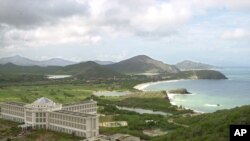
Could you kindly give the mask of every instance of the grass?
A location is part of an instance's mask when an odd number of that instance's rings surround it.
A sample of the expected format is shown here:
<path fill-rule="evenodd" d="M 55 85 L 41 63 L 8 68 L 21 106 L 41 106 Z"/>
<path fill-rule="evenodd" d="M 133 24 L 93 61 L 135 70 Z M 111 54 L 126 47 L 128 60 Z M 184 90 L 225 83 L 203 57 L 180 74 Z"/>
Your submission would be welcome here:
<path fill-rule="evenodd" d="M 149 109 L 147 110 L 161 111 L 174 114 L 177 115 L 177 114 L 192 113 L 192 110 L 179 110 L 177 106 L 172 106 L 167 96 L 165 91 L 153 91 L 151 92 L 136 92 L 128 95 L 117 97 L 98 97 L 94 99 L 97 100 L 100 106 L 105 106 L 105 104 L 122 106 L 123 107 L 138 108 Z"/>
<path fill-rule="evenodd" d="M 79 85 L 70 85 L 66 84 L 64 85 L 50 85 L 30 86 L 17 86 L 1 87 L 0 90 L 0 102 L 12 101 L 17 102 L 31 103 L 32 102 L 38 98 L 43 97 L 47 97 L 51 99 L 56 102 L 65 103 L 75 102 L 83 100 L 91 95 L 93 90 L 92 89 L 85 86 Z"/>
<path fill-rule="evenodd" d="M 169 122 L 169 119 L 179 115 L 183 113 L 192 112 L 188 110 L 179 111 L 177 107 L 171 105 L 169 101 L 166 97 L 166 93 L 164 91 L 160 92 L 136 92 L 125 96 L 117 97 L 93 97 L 98 103 L 100 108 L 99 113 L 106 115 L 100 117 L 100 122 L 109 121 L 128 121 L 128 127 L 109 128 L 105 128 L 101 127 L 100 129 L 100 133 L 105 134 L 124 133 L 133 135 L 141 137 L 143 139 L 150 140 L 151 138 L 144 134 L 143 135 L 143 130 L 150 130 L 159 129 L 164 132 L 175 130 L 182 127 L 173 123 Z M 115 107 L 116 105 L 120 106 L 129 107 L 134 107 L 154 110 L 168 112 L 174 114 L 174 116 L 167 116 L 147 114 L 137 114 L 139 113 L 124 110 L 120 110 Z M 145 121 L 152 120 L 153 122 L 149 123 Z"/>
<path fill-rule="evenodd" d="M 18 134 L 17 131 L 18 130 L 17 127 L 18 123 L 13 122 L 1 119 L 0 120 L 0 140 L 6 137 L 12 136 L 16 136 Z"/>
<path fill-rule="evenodd" d="M 23 140 L 28 141 L 78 141 L 84 138 L 77 137 L 70 134 L 61 133 L 48 130 L 40 129 L 38 130 L 32 130 L 31 133 L 26 136 L 15 139 L 15 141 L 25 141 Z"/>

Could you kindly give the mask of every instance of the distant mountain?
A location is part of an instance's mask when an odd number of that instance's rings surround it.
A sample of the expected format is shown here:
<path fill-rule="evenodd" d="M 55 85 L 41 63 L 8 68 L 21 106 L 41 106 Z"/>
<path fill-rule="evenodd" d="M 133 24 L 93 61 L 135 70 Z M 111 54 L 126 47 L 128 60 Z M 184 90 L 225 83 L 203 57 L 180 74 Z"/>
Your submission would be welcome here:
<path fill-rule="evenodd" d="M 38 66 L 65 66 L 69 65 L 76 64 L 76 62 L 74 62 L 58 58 L 52 58 L 54 59 L 50 59 L 48 60 L 39 62 L 40 65 Z"/>
<path fill-rule="evenodd" d="M 10 63 L 21 66 L 65 66 L 77 63 L 75 62 L 69 61 L 62 59 L 56 58 L 48 60 L 42 61 L 36 61 L 17 55 L 15 56 L 3 58 L 0 59 L 0 64 L 5 64 Z"/>
<path fill-rule="evenodd" d="M 38 62 L 33 60 L 27 59 L 29 58 L 22 57 L 18 55 L 15 56 L 3 58 L 0 59 L 0 64 L 5 64 L 10 63 L 22 66 L 28 66 L 37 65 Z"/>
<path fill-rule="evenodd" d="M 214 69 L 218 67 L 212 65 L 206 64 L 195 62 L 188 60 L 184 60 L 186 61 L 183 61 L 179 63 L 178 62 L 175 66 L 181 70 L 201 70 Z"/>
<path fill-rule="evenodd" d="M 114 64 L 116 62 L 109 61 L 105 61 L 95 60 L 93 61 L 100 65 L 105 65 Z"/>
<path fill-rule="evenodd" d="M 89 62 L 84 62 L 72 65 L 69 65 L 62 68 L 55 73 L 62 74 L 66 74 L 76 76 L 79 78 L 100 78 L 115 77 L 126 76 L 108 68 L 102 66 L 92 61 L 87 61 Z"/>
<path fill-rule="evenodd" d="M 155 60 L 147 56 L 143 55 L 139 55 L 126 60 L 120 61 L 120 62 L 109 65 L 106 65 L 106 67 L 114 70 L 121 73 L 133 74 L 148 73 L 175 73 L 179 72 L 179 69 L 172 65 L 169 65 L 164 63 L 160 61 Z"/>

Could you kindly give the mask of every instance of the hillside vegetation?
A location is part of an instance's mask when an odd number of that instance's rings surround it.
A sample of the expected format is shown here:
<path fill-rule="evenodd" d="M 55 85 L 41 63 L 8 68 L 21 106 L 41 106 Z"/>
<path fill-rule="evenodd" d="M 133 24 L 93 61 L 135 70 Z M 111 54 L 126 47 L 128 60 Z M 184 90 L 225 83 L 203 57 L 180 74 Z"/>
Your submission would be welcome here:
<path fill-rule="evenodd" d="M 184 117 L 174 120 L 177 122 L 184 124 L 189 125 L 189 128 L 182 128 L 175 130 L 164 136 L 153 139 L 153 141 L 207 141 L 229 141 L 229 125 L 234 124 L 250 124 L 250 106 L 241 106 L 243 107 L 239 107 L 232 109 L 228 110 L 224 110 L 218 111 L 214 113 L 204 114 L 198 116 L 192 117 Z"/>
<path fill-rule="evenodd" d="M 179 69 L 172 65 L 166 64 L 160 61 L 155 60 L 147 56 L 143 55 L 139 55 L 131 58 L 114 64 L 108 65 L 105 66 L 118 72 L 129 74 L 133 74 L 148 73 L 161 73 L 165 72 L 170 73 L 175 73 L 179 72 Z"/>
<path fill-rule="evenodd" d="M 212 70 L 193 70 L 191 71 L 182 71 L 178 73 L 170 75 L 171 77 L 171 79 L 227 79 L 227 77 L 222 73 L 218 71 Z"/>
<path fill-rule="evenodd" d="M 111 78 L 115 77 L 119 77 L 126 76 L 122 74 L 110 69 L 104 67 L 94 62 L 90 61 L 89 62 L 85 62 L 77 64 L 67 66 L 62 68 L 55 73 L 60 74 L 69 74 L 79 78 L 104 78 L 111 77 Z"/>

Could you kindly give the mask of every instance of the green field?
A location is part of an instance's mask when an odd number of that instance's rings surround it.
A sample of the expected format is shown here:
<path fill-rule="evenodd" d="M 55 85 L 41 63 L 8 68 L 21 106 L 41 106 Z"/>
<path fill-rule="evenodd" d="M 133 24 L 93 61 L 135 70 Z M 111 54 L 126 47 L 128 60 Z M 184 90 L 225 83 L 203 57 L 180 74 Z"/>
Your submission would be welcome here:
<path fill-rule="evenodd" d="M 0 90 L 0 101 L 3 102 L 13 101 L 18 102 L 30 103 L 37 99 L 37 98 L 44 97 L 50 98 L 56 102 L 65 103 L 79 101 L 81 101 L 88 97 L 92 94 L 93 88 L 84 86 L 82 85 L 42 85 L 38 86 L 17 86 L 1 87 Z"/>
<path fill-rule="evenodd" d="M 117 105 L 122 107 L 139 108 L 147 109 L 155 111 L 161 111 L 173 114 L 175 115 L 189 113 L 193 113 L 193 111 L 192 110 L 188 110 L 182 109 L 176 106 L 171 105 L 171 104 L 167 96 L 165 91 L 154 91 L 150 92 L 135 92 L 129 95 L 118 97 L 94 97 L 95 100 L 98 101 L 99 105 L 105 106 L 106 104 L 113 105 Z"/>

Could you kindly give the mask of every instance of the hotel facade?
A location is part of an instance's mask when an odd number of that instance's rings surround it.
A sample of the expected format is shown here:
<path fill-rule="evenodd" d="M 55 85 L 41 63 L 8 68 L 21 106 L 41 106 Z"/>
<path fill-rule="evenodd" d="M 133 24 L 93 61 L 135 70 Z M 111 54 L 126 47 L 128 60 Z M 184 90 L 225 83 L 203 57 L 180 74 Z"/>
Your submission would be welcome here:
<path fill-rule="evenodd" d="M 99 135 L 99 119 L 97 113 L 97 102 L 92 100 L 88 101 L 84 101 L 80 103 L 70 104 L 64 105 L 56 103 L 49 99 L 44 97 L 42 97 L 30 104 L 11 102 L 1 103 L 1 115 L 3 119 L 9 120 L 21 123 L 25 123 L 20 127 L 25 128 L 29 127 L 37 129 L 41 128 L 70 134 L 74 134 L 81 137 L 90 138 L 95 137 Z"/>

